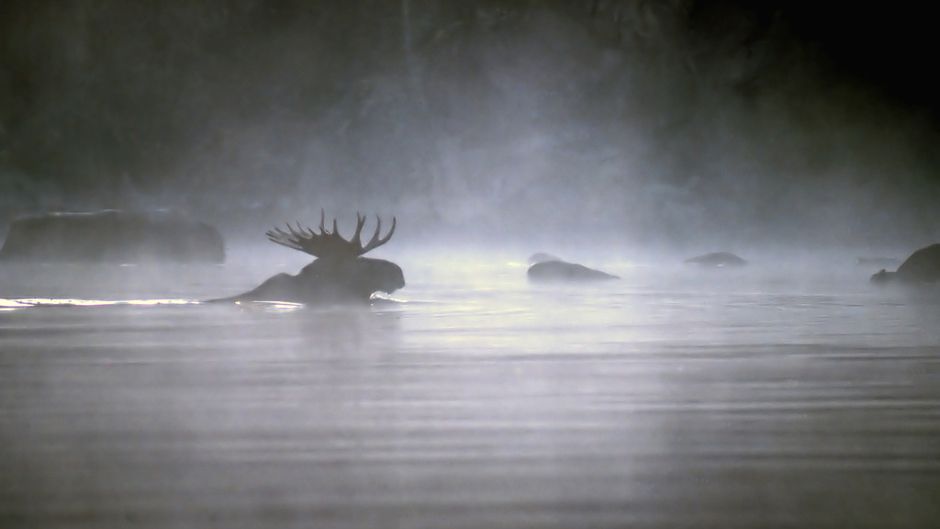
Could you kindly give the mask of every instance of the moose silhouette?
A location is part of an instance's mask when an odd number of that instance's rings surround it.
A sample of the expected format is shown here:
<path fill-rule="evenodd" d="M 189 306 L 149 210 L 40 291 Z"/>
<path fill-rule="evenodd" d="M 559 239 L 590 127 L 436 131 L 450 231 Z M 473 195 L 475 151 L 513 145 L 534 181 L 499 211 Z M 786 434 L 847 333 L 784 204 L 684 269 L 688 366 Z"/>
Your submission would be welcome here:
<path fill-rule="evenodd" d="M 367 218 L 358 213 L 355 231 L 349 239 L 344 238 L 339 231 L 334 217 L 331 230 L 325 227 L 325 212 L 321 209 L 321 219 L 318 230 L 303 227 L 297 222 L 296 227 L 287 224 L 285 229 L 277 227 L 266 232 L 268 239 L 274 243 L 312 255 L 317 258 L 295 275 L 281 273 L 270 278 L 254 289 L 239 295 L 214 301 L 284 301 L 302 303 L 368 303 L 373 293 L 380 292 L 390 293 L 403 287 L 405 283 L 401 267 L 387 260 L 361 257 L 366 253 L 387 243 L 395 232 L 397 220 L 394 216 L 390 228 L 384 237 L 380 236 L 382 224 L 380 217 L 376 216 L 375 232 L 367 243 L 363 244 L 360 237 Z"/>

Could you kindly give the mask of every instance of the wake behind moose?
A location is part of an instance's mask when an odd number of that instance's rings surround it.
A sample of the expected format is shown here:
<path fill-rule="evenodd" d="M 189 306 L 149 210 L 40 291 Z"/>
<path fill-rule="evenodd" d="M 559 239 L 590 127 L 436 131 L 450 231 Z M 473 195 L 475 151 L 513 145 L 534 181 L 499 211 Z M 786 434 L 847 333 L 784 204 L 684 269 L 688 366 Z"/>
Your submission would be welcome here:
<path fill-rule="evenodd" d="M 385 235 L 381 236 L 382 220 L 377 215 L 375 232 L 367 243 L 362 244 L 361 235 L 367 218 L 357 213 L 356 230 L 348 240 L 339 233 L 336 218 L 332 223 L 332 230 L 326 227 L 325 213 L 321 208 L 321 219 L 318 229 L 311 229 L 296 223 L 296 227 L 286 223 L 286 229 L 276 227 L 266 232 L 268 239 L 277 244 L 312 255 L 316 258 L 296 275 L 282 273 L 269 278 L 256 288 L 246 293 L 216 301 L 285 301 L 309 304 L 316 303 L 368 303 L 373 293 L 380 292 L 390 293 L 406 285 L 400 266 L 386 260 L 361 257 L 366 253 L 388 243 L 395 231 L 397 220 L 394 216 L 391 226 Z"/>

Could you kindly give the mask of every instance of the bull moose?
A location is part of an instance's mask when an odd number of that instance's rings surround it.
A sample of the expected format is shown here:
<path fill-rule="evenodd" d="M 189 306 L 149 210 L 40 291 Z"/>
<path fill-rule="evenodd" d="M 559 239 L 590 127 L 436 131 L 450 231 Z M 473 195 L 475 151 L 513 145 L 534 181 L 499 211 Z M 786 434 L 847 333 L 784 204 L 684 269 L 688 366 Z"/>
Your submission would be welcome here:
<path fill-rule="evenodd" d="M 387 243 L 395 232 L 397 219 L 393 217 L 391 227 L 385 235 L 381 236 L 382 219 L 376 215 L 376 225 L 374 233 L 368 242 L 363 244 L 360 237 L 367 218 L 357 212 L 356 228 L 349 240 L 340 235 L 335 217 L 330 230 L 325 226 L 325 214 L 321 209 L 321 218 L 318 230 L 301 226 L 298 221 L 295 226 L 287 224 L 285 229 L 276 227 L 266 232 L 268 239 L 277 244 L 312 255 L 317 258 L 295 275 L 283 273 L 273 276 L 254 289 L 239 295 L 214 301 L 284 301 L 302 303 L 368 303 L 373 293 L 380 292 L 390 293 L 403 287 L 405 283 L 402 270 L 398 265 L 386 260 L 361 257 L 366 253 Z"/>

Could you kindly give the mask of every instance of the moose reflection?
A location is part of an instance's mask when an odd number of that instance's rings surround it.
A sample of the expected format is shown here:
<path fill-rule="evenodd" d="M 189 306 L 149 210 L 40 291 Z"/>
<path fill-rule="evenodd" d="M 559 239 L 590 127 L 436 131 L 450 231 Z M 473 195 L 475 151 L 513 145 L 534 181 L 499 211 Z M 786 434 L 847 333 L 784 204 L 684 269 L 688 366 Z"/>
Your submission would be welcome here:
<path fill-rule="evenodd" d="M 286 230 L 278 227 L 266 232 L 268 239 L 280 245 L 307 253 L 317 258 L 301 270 L 297 275 L 281 274 L 273 276 L 251 291 L 229 298 L 224 301 L 285 301 L 303 303 L 367 303 L 375 292 L 391 293 L 405 285 L 402 269 L 391 261 L 361 257 L 366 253 L 388 242 L 394 233 L 397 221 L 394 217 L 390 228 L 385 236 L 381 236 L 381 218 L 377 216 L 375 232 L 367 243 L 363 244 L 360 237 L 367 218 L 358 213 L 355 231 L 349 239 L 343 238 L 339 231 L 334 217 L 331 231 L 325 227 L 325 214 L 321 209 L 321 219 L 318 231 L 303 227 L 298 222 L 296 228 L 287 223 Z"/>

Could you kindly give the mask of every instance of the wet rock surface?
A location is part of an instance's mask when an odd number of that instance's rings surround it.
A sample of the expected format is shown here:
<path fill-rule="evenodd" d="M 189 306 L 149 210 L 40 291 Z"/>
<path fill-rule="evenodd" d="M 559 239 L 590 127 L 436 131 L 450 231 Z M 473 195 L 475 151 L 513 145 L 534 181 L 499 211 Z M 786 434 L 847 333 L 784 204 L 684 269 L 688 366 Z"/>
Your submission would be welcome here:
<path fill-rule="evenodd" d="M 746 260 L 730 252 L 714 252 L 690 258 L 685 261 L 686 263 L 699 265 L 705 267 L 722 267 L 743 266 L 747 264 Z"/>
<path fill-rule="evenodd" d="M 619 279 L 618 276 L 612 275 L 598 270 L 592 269 L 580 264 L 567 262 L 559 260 L 549 261 L 538 262 L 529 267 L 527 275 L 530 280 L 537 281 L 590 281 Z"/>
<path fill-rule="evenodd" d="M 142 211 L 102 210 L 90 212 L 54 212 L 18 218 L 11 223 L 0 254 L 0 259 L 7 260 L 50 262 L 101 262 L 124 263 L 160 262 L 189 263 L 220 263 L 225 261 L 224 241 L 218 230 L 209 224 L 187 218 L 177 212 L 166 210 Z"/>
<path fill-rule="evenodd" d="M 883 269 L 871 277 L 871 281 L 878 283 L 893 281 L 898 281 L 906 283 L 934 283 L 940 281 L 940 243 L 936 243 L 920 249 L 916 251 L 902 263 L 895 273 Z"/>

